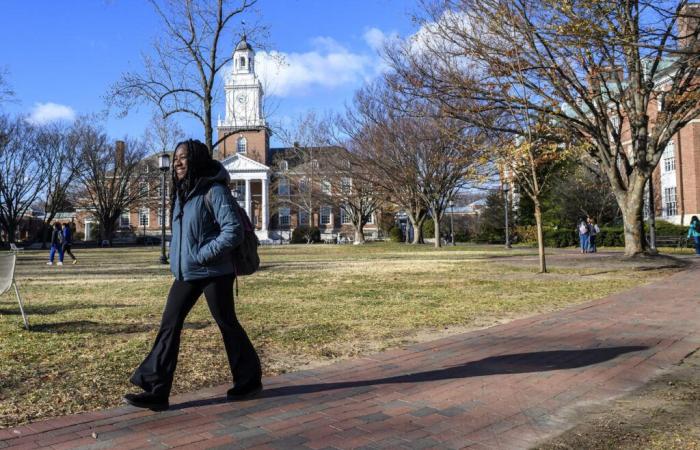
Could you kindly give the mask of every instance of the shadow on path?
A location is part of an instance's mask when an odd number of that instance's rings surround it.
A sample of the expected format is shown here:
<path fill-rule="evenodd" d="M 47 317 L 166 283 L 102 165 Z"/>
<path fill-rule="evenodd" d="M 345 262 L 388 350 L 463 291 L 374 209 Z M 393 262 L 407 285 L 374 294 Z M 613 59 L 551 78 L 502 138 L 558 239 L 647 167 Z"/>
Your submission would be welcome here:
<path fill-rule="evenodd" d="M 624 354 L 646 350 L 648 346 L 620 346 L 578 350 L 563 350 L 522 353 L 489 357 L 460 365 L 434 370 L 399 375 L 385 378 L 340 382 L 283 386 L 263 391 L 256 399 L 264 399 L 352 388 L 363 388 L 380 385 L 400 383 L 415 383 L 493 375 L 527 373 L 579 368 L 608 361 Z M 179 409 L 224 403 L 225 399 L 216 398 L 186 402 L 174 406 L 170 409 Z"/>

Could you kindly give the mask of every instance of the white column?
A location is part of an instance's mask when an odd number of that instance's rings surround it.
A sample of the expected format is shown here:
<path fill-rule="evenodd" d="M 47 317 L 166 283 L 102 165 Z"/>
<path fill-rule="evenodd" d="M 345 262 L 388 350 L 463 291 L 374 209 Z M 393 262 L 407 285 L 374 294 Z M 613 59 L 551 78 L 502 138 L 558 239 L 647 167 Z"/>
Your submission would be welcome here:
<path fill-rule="evenodd" d="M 251 184 L 249 179 L 245 179 L 245 210 L 249 218 L 251 217 L 251 194 L 250 187 L 251 189 Z M 252 217 L 251 220 L 252 222 Z"/>
<path fill-rule="evenodd" d="M 264 231 L 268 229 L 269 212 L 268 211 L 268 197 L 269 181 L 267 175 L 262 181 L 262 230 Z"/>

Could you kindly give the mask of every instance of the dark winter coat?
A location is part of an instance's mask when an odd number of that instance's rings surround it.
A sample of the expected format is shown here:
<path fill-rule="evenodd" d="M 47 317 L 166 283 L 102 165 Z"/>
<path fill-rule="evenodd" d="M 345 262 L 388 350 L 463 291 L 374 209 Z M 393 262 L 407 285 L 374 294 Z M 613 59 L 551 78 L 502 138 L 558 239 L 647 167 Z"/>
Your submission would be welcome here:
<path fill-rule="evenodd" d="M 52 232 L 51 239 L 51 245 L 60 248 L 62 243 L 62 234 L 61 230 L 58 230 L 54 228 Z"/>
<path fill-rule="evenodd" d="M 218 161 L 213 162 L 218 168 L 218 172 L 210 177 L 201 177 L 191 191 L 187 194 L 183 208 L 179 193 L 176 198 L 172 218 L 172 239 L 170 249 L 170 268 L 176 279 L 187 281 L 233 274 L 234 268 L 230 259 L 224 257 L 224 253 L 239 244 L 243 238 L 243 229 L 237 218 L 234 207 L 235 201 L 228 187 L 229 177 L 228 173 Z M 210 191 L 211 209 L 205 203 L 205 195 Z"/>
<path fill-rule="evenodd" d="M 62 242 L 63 246 L 70 246 L 72 243 L 72 234 L 70 228 L 71 227 L 64 227 L 62 230 Z"/>

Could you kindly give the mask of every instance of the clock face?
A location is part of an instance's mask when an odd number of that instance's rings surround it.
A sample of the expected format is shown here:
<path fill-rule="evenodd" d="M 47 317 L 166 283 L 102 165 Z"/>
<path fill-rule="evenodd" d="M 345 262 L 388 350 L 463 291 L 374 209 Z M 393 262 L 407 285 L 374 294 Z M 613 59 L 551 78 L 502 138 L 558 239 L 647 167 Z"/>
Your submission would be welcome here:
<path fill-rule="evenodd" d="M 239 95 L 238 95 L 237 99 L 239 102 L 240 103 L 246 103 L 247 101 L 247 96 L 245 94 L 241 94 Z"/>

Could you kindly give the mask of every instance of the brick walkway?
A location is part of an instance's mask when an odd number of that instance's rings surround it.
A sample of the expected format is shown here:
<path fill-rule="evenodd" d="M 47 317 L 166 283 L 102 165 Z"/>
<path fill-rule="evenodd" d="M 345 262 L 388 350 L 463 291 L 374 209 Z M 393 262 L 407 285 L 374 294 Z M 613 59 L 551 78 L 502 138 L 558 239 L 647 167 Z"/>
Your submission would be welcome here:
<path fill-rule="evenodd" d="M 221 399 L 228 385 L 171 398 L 171 410 L 159 414 L 128 407 L 58 418 L 0 431 L 0 448 L 166 448 L 180 445 L 189 448 L 264 448 L 281 449 L 304 448 L 434 448 L 507 449 L 526 448 L 573 425 L 574 408 L 578 405 L 609 400 L 639 386 L 700 347 L 700 264 L 695 263 L 690 269 L 658 282 L 587 304 L 486 329 L 306 371 L 264 379 L 266 390 L 260 399 L 228 404 Z"/>

